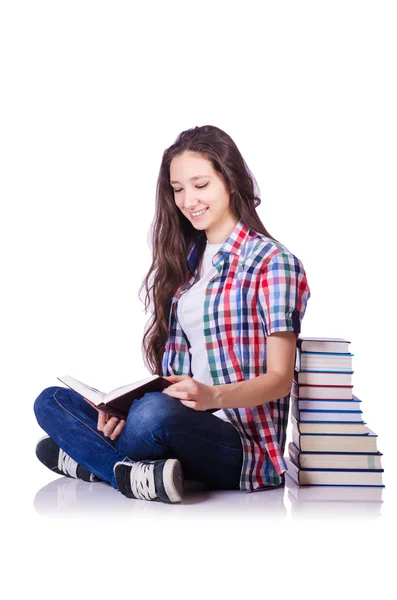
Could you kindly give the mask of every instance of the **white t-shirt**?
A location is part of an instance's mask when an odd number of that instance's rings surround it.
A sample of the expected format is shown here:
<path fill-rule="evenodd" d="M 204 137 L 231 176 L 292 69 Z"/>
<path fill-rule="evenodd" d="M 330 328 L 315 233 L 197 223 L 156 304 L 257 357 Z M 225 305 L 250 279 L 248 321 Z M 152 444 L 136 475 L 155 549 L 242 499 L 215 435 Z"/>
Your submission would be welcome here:
<path fill-rule="evenodd" d="M 193 378 L 201 383 L 208 385 L 213 385 L 213 381 L 209 369 L 203 331 L 204 323 L 204 306 L 205 294 L 208 283 L 217 273 L 216 269 L 212 264 L 212 259 L 215 254 L 221 247 L 224 243 L 216 244 L 210 244 L 207 242 L 199 275 L 199 280 L 186 292 L 178 300 L 177 316 L 180 324 L 191 346 L 190 350 L 191 356 L 191 369 L 193 374 Z M 223 410 L 211 413 L 229 422 Z"/>

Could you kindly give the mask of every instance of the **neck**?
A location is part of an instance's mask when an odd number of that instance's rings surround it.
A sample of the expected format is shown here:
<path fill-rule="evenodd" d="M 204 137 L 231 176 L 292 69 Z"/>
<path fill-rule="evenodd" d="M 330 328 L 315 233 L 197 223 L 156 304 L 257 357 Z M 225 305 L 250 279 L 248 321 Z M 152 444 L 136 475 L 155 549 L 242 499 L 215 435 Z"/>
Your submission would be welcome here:
<path fill-rule="evenodd" d="M 221 224 L 216 226 L 216 229 L 206 230 L 206 235 L 208 243 L 213 245 L 222 243 L 226 241 L 232 232 L 235 228 L 239 220 L 231 214 L 230 217 L 224 220 Z"/>

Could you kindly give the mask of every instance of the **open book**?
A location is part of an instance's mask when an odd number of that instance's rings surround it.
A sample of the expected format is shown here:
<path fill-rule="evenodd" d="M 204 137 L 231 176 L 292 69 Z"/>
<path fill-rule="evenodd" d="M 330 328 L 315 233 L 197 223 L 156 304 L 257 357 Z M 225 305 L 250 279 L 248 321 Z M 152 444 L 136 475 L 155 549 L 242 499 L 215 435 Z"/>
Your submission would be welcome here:
<path fill-rule="evenodd" d="M 117 388 L 107 393 L 103 392 L 83 383 L 68 375 L 56 378 L 78 393 L 95 408 L 116 417 L 126 419 L 130 408 L 134 401 L 140 398 L 149 392 L 162 391 L 173 383 L 160 376 L 154 375 L 146 378 Z"/>
<path fill-rule="evenodd" d="M 153 375 L 138 381 L 117 388 L 107 393 L 103 392 L 85 384 L 68 375 L 56 378 L 78 393 L 90 404 L 96 409 L 105 412 L 111 416 L 115 416 L 122 419 L 126 419 L 130 408 L 134 401 L 142 397 L 147 393 L 161 391 L 173 384 L 172 382 L 159 375 Z M 219 409 L 211 409 L 206 412 L 214 412 Z"/>

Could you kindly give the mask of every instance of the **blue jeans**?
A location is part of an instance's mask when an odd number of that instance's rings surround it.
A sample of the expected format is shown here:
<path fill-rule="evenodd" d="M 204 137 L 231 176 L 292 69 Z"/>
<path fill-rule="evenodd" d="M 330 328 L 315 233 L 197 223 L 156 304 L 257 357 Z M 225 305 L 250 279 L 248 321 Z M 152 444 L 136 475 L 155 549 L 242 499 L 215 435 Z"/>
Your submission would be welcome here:
<path fill-rule="evenodd" d="M 124 427 L 119 437 L 113 441 L 97 429 L 98 412 L 76 392 L 66 387 L 56 386 L 45 388 L 34 401 L 34 411 L 38 424 L 67 454 L 102 480 L 108 482 L 117 490 L 113 469 L 116 462 L 176 458 L 180 460 L 185 479 L 203 482 L 208 489 L 238 489 L 243 458 L 242 443 L 238 432 L 233 425 L 206 411 L 196 411 L 184 405 L 177 399 L 160 392 L 148 393 L 132 404 Z"/>

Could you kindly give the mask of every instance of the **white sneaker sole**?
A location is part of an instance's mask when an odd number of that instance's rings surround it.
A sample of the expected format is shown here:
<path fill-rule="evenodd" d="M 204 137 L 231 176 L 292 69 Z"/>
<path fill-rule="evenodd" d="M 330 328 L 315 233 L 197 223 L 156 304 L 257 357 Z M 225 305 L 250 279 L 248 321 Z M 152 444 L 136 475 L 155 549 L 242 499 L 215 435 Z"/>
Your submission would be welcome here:
<path fill-rule="evenodd" d="M 172 503 L 181 502 L 183 493 L 183 482 L 182 469 L 179 459 L 167 459 L 164 465 L 163 474 L 163 482 L 166 493 Z"/>

